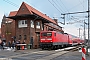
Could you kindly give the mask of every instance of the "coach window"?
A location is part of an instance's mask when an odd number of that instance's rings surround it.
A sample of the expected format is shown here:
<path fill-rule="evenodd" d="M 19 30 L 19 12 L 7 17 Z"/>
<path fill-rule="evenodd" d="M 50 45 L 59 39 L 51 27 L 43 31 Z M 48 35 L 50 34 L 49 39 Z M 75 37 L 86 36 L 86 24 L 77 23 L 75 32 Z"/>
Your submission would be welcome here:
<path fill-rule="evenodd" d="M 40 29 L 40 22 L 36 22 L 36 28 Z"/>

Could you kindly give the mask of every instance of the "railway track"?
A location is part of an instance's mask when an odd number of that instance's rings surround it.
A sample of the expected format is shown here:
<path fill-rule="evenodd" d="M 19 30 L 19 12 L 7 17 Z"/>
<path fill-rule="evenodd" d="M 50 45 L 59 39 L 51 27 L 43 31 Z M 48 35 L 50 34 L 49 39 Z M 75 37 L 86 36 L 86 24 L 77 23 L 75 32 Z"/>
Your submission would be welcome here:
<path fill-rule="evenodd" d="M 61 49 L 55 50 L 56 52 L 44 57 L 43 57 L 39 59 L 35 59 L 38 60 L 51 60 L 55 58 L 64 54 L 67 54 L 68 52 L 75 51 L 79 50 L 80 44 L 79 46 L 71 47 Z"/>
<path fill-rule="evenodd" d="M 52 60 L 52 59 L 62 55 L 72 51 L 76 51 L 80 49 L 78 48 L 82 45 L 78 45 L 80 46 L 70 47 L 61 49 L 55 50 L 56 52 L 47 56 L 43 57 L 39 59 L 35 59 L 38 60 Z"/>

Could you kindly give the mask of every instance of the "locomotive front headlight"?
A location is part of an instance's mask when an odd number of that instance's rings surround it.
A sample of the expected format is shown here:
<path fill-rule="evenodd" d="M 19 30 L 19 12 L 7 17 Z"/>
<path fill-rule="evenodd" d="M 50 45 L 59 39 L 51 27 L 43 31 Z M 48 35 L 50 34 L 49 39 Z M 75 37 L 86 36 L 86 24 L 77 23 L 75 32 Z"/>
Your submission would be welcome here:
<path fill-rule="evenodd" d="M 51 40 L 50 42 L 52 42 Z"/>

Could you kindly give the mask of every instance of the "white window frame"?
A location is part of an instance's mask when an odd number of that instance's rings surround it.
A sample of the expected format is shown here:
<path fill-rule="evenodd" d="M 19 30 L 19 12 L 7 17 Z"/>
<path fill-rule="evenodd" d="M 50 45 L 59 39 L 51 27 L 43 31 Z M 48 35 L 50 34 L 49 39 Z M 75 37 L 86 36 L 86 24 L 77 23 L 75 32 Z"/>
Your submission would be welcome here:
<path fill-rule="evenodd" d="M 40 22 L 36 22 L 36 28 L 40 29 Z"/>
<path fill-rule="evenodd" d="M 18 27 L 20 28 L 27 27 L 27 23 L 25 22 L 28 20 L 19 20 L 18 23 Z"/>
<path fill-rule="evenodd" d="M 33 20 L 29 21 L 31 22 L 31 27 L 34 28 L 34 21 Z"/>

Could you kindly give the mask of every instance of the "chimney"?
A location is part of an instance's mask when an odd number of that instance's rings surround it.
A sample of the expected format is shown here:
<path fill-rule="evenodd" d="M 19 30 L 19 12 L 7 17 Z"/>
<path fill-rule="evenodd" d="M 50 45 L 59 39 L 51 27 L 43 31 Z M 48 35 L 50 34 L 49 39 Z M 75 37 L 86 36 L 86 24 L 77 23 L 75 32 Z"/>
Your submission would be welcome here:
<path fill-rule="evenodd" d="M 58 25 L 58 19 L 54 19 L 54 20 Z"/>

